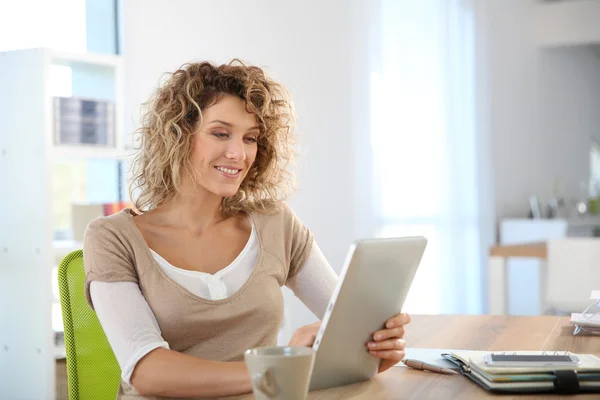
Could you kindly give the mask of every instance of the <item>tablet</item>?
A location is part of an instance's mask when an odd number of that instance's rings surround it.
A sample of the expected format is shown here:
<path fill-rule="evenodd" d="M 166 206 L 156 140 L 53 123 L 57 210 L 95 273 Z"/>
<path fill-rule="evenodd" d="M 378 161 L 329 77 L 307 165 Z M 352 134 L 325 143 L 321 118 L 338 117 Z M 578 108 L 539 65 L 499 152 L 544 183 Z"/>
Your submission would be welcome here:
<path fill-rule="evenodd" d="M 554 352 L 538 354 L 514 353 L 509 352 L 509 353 L 504 352 L 502 353 L 491 353 L 485 356 L 484 357 L 484 362 L 491 367 L 524 368 L 549 367 L 555 367 L 576 366 L 581 362 L 576 355 L 569 353 L 562 353 Z"/>
<path fill-rule="evenodd" d="M 428 241 L 422 237 L 396 238 L 358 240 L 350 248 L 336 288 L 332 296 L 313 346 L 316 351 L 315 363 L 311 379 L 310 389 L 315 390 L 353 383 L 370 379 L 376 374 L 381 360 L 370 355 L 366 345 L 372 338 L 373 333 L 383 328 L 388 319 L 400 313 Z"/>

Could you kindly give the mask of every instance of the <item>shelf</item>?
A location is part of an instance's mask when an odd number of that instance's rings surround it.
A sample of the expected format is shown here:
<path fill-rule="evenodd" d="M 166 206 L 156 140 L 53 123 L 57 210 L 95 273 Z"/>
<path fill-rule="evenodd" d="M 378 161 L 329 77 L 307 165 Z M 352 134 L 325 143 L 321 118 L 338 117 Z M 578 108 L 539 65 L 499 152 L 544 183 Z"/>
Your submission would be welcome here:
<path fill-rule="evenodd" d="M 64 345 L 65 344 L 61 345 L 55 345 L 54 350 L 54 355 L 55 359 L 65 359 L 66 357 L 66 349 Z"/>
<path fill-rule="evenodd" d="M 53 62 L 57 64 L 64 64 L 68 65 L 77 63 L 82 64 L 86 64 L 116 68 L 121 65 L 122 61 L 121 57 L 116 55 L 99 54 L 91 53 L 75 53 L 62 51 L 50 50 L 50 56 Z"/>
<path fill-rule="evenodd" d="M 540 219 L 522 218 L 511 218 L 503 219 L 501 223 L 518 224 L 522 224 L 532 226 L 536 226 L 563 225 L 567 225 L 573 227 L 600 227 L 600 215 L 586 215 L 582 216 L 572 216 L 564 218 L 558 218 L 552 219 L 544 218 Z"/>
<path fill-rule="evenodd" d="M 53 350 L 55 359 L 62 359 L 66 358 L 66 348 L 64 340 L 64 333 L 61 327 L 61 330 L 57 331 L 53 331 L 54 339 Z"/>
<path fill-rule="evenodd" d="M 113 159 L 118 160 L 128 158 L 125 149 L 118 149 L 114 147 L 110 147 L 95 145 L 83 145 L 54 145 L 52 149 L 53 154 L 51 155 L 56 159 L 86 159 L 90 158 L 101 159 Z"/>

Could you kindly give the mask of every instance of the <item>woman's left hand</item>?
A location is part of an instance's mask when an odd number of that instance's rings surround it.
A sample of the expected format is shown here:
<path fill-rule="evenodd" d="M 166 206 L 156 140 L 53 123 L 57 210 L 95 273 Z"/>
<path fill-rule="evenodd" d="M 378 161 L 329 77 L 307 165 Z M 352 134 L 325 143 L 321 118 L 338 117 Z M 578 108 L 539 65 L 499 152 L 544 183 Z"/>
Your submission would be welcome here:
<path fill-rule="evenodd" d="M 378 372 L 383 372 L 399 362 L 405 357 L 405 342 L 403 338 L 405 331 L 404 326 L 409 323 L 411 319 L 408 314 L 402 313 L 388 320 L 385 325 L 385 329 L 378 331 L 373 334 L 373 340 L 367 343 L 370 355 L 382 359 Z"/>

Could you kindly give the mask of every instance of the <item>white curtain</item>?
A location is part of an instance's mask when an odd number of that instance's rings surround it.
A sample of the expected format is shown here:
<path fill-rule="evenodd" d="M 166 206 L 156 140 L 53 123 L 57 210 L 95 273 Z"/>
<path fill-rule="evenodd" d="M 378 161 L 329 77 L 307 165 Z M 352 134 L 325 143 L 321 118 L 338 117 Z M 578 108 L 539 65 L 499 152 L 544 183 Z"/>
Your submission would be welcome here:
<path fill-rule="evenodd" d="M 405 310 L 412 313 L 476 313 L 481 311 L 480 279 L 480 236 L 478 219 L 474 84 L 474 17 L 470 1 L 450 0 L 383 0 L 380 18 L 380 46 L 372 77 L 372 132 L 373 170 L 376 189 L 375 208 L 379 236 L 423 235 L 430 241 L 405 305 Z"/>

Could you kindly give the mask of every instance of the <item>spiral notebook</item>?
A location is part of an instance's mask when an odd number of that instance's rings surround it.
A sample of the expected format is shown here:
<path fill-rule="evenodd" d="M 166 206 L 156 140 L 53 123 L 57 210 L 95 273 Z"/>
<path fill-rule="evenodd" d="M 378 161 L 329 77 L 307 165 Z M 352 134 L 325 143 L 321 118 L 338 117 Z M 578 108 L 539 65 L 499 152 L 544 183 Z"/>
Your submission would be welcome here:
<path fill-rule="evenodd" d="M 580 361 L 578 365 L 570 366 L 536 367 L 493 367 L 485 363 L 484 358 L 491 351 L 457 351 L 441 354 L 445 359 L 451 361 L 459 367 L 462 374 L 489 391 L 503 393 L 519 393 L 552 392 L 568 394 L 583 392 L 600 392 L 600 357 L 590 354 L 576 354 Z M 532 351 L 521 351 L 509 353 L 513 354 L 544 355 L 548 352 Z"/>

